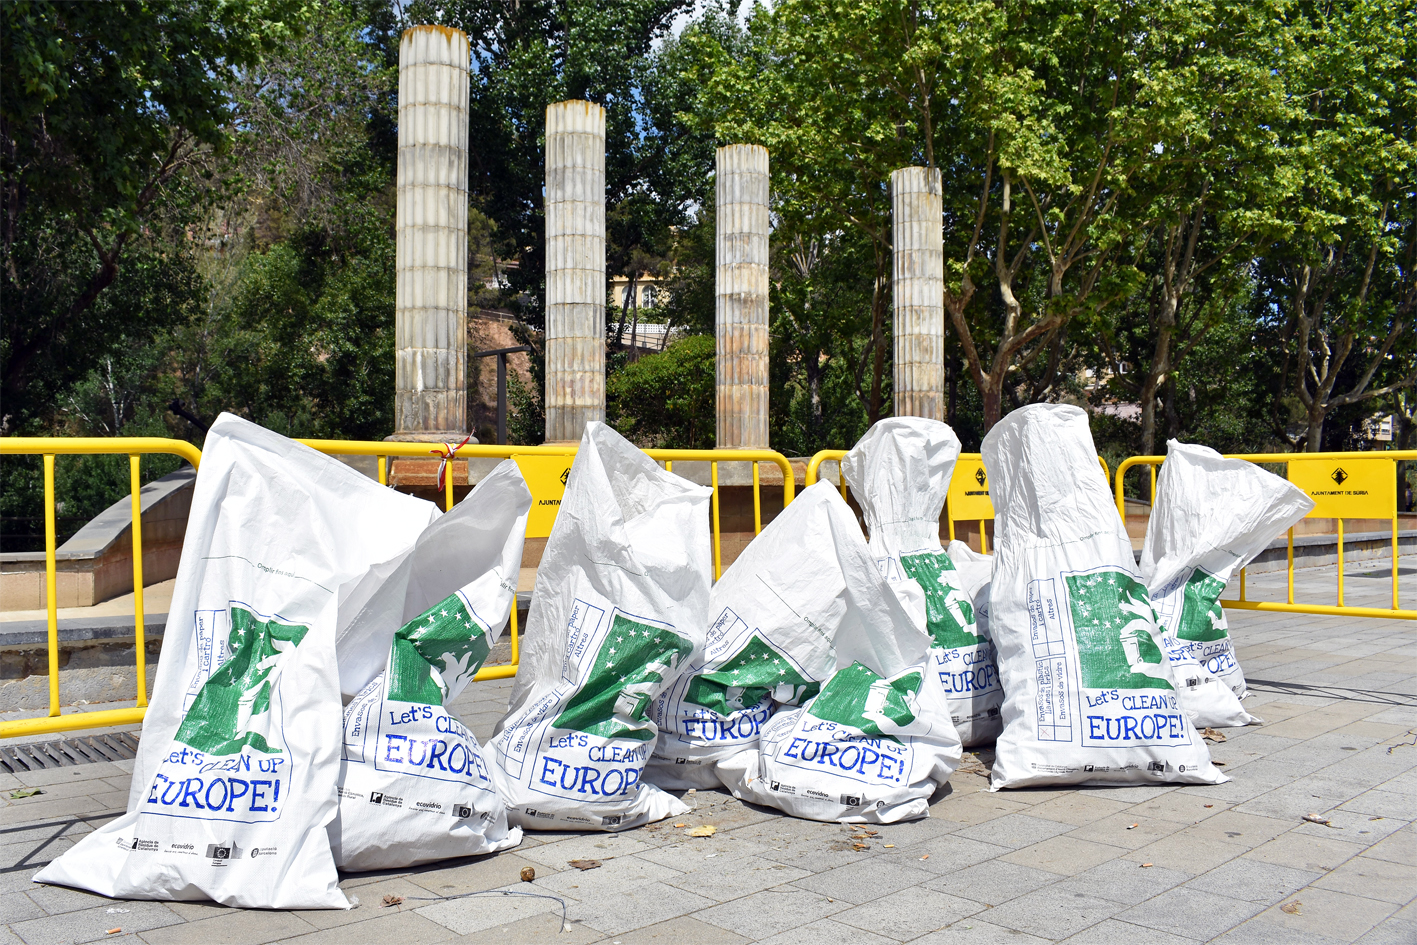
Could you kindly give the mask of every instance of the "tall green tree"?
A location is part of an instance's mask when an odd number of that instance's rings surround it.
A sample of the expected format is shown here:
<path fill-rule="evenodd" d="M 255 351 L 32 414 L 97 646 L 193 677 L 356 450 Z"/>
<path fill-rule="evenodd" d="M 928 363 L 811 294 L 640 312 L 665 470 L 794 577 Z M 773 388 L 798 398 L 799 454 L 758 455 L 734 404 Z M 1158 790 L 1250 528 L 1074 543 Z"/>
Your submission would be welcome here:
<path fill-rule="evenodd" d="M 6 317 L 0 340 L 6 413 L 20 419 L 43 409 L 52 389 L 37 398 L 31 388 L 38 376 L 46 377 L 48 387 L 83 375 L 108 353 L 115 327 L 94 304 L 115 282 L 133 247 L 182 199 L 173 191 L 183 172 L 230 145 L 231 81 L 278 43 L 293 34 L 294 0 L 122 0 L 110 3 L 16 1 L 0 5 L 0 286 Z"/>
<path fill-rule="evenodd" d="M 1349 0 L 1343 3 L 1296 4 L 1290 53 L 1280 67 L 1294 111 L 1281 128 L 1283 146 L 1292 156 L 1296 184 L 1284 205 L 1288 232 L 1265 253 L 1259 267 L 1265 299 L 1284 321 L 1282 377 L 1299 404 L 1305 430 L 1297 439 L 1309 452 L 1326 450 L 1325 420 L 1334 409 L 1366 402 L 1417 384 L 1417 359 L 1410 344 L 1417 307 L 1412 258 L 1414 187 L 1417 183 L 1417 82 L 1411 66 L 1417 53 L 1417 14 L 1409 4 L 1379 0 Z M 1277 432 L 1285 427 L 1283 412 L 1277 412 Z"/>

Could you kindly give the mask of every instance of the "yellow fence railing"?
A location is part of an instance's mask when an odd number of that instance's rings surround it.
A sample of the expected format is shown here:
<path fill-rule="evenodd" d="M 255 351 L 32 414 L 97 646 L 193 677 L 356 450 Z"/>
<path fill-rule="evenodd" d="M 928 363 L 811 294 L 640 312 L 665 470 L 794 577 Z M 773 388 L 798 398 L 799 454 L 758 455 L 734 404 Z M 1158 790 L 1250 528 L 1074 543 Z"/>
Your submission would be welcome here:
<path fill-rule="evenodd" d="M 947 494 L 945 509 L 949 541 L 956 540 L 956 521 L 978 522 L 981 553 L 989 553 L 986 523 L 994 518 L 992 502 L 989 496 L 987 476 L 980 453 L 961 453 L 956 463 Z M 820 465 L 825 462 L 836 462 L 839 469 L 841 460 L 847 454 L 846 450 L 821 450 L 813 456 L 808 465 L 805 480 L 806 487 L 814 484 L 820 476 Z M 1105 459 L 1098 458 L 1105 478 L 1110 482 L 1110 469 Z M 845 478 L 841 475 L 839 484 L 843 498 L 848 497 L 849 490 Z"/>
<path fill-rule="evenodd" d="M 1245 569 L 1239 573 L 1239 598 L 1220 601 L 1224 606 L 1244 610 L 1408 619 L 1417 619 L 1417 609 L 1402 609 L 1399 598 L 1399 524 L 1397 508 L 1396 462 L 1417 460 L 1417 450 L 1280 454 L 1232 454 L 1227 457 L 1262 465 L 1283 466 L 1288 479 L 1307 493 L 1316 505 L 1307 517 L 1336 520 L 1337 587 L 1335 605 L 1300 603 L 1295 601 L 1294 527 L 1287 531 L 1287 598 L 1283 602 L 1250 600 L 1247 595 Z M 1345 603 L 1344 519 L 1363 519 L 1389 522 L 1391 530 L 1391 608 L 1350 606 Z M 1127 471 L 1142 465 L 1149 470 L 1150 499 L 1155 502 L 1157 471 L 1165 460 L 1165 456 L 1133 456 L 1119 464 L 1114 487 L 1118 511 L 1125 516 L 1124 482 Z"/>
<path fill-rule="evenodd" d="M 142 722 L 147 706 L 140 489 L 140 460 L 143 455 L 162 453 L 176 455 L 198 468 L 202 454 L 196 447 L 183 441 L 154 438 L 0 438 L 0 454 L 41 456 L 45 471 L 46 585 L 48 635 L 49 715 L 0 723 L 0 739 Z M 59 678 L 59 656 L 54 465 L 57 454 L 129 454 L 131 475 L 136 664 L 136 704 L 134 708 L 62 714 Z M 426 443 L 379 441 L 305 440 L 299 441 L 327 455 L 376 456 L 378 481 L 388 485 L 392 460 L 450 458 L 450 466 L 478 459 L 515 459 L 533 493 L 533 511 L 528 524 L 528 537 L 547 537 L 564 490 L 565 476 L 576 454 L 576 446 L 524 446 L 469 444 L 456 448 Z M 715 579 L 722 575 L 720 512 L 720 463 L 751 463 L 755 535 L 762 530 L 761 464 L 775 465 L 781 473 L 784 507 L 794 496 L 793 470 L 787 458 L 772 450 L 695 450 L 651 449 L 645 453 L 672 472 L 674 462 L 707 462 L 712 489 L 711 520 Z M 511 663 L 483 668 L 476 680 L 514 677 L 519 666 L 519 631 L 516 605 L 510 614 Z M 451 467 L 443 478 L 444 509 L 453 508 L 456 479 Z"/>
<path fill-rule="evenodd" d="M 45 586 L 46 590 L 49 706 L 47 716 L 0 723 L 0 738 L 141 723 L 148 702 L 147 693 L 141 502 L 141 459 L 144 455 L 171 454 L 199 467 L 201 455 L 197 447 L 183 441 L 159 438 L 0 438 L 0 455 L 41 455 L 43 468 L 45 536 Z M 131 527 L 135 620 L 136 684 L 136 707 L 62 714 L 59 680 L 59 658 L 55 470 L 57 455 L 127 455 L 129 460 L 132 522 Z"/>

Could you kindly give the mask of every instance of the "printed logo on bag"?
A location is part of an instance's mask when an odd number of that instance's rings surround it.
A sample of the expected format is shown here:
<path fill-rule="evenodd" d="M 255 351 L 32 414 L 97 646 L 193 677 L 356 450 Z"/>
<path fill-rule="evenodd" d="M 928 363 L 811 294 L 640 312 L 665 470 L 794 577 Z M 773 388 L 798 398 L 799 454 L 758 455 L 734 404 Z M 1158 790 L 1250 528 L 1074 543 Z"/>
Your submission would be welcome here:
<path fill-rule="evenodd" d="M 639 622 L 616 612 L 587 678 L 554 722 L 552 727 L 608 738 L 626 738 L 649 742 L 657 736 L 654 724 L 648 717 L 648 709 L 653 693 L 693 649 L 691 642 L 670 629 Z"/>
<path fill-rule="evenodd" d="M 230 657 L 205 682 L 174 736 L 176 740 L 208 754 L 222 756 L 236 754 L 246 747 L 268 754 L 282 754 L 282 749 L 269 743 L 277 738 L 272 731 L 282 722 L 271 713 L 273 691 L 278 683 L 283 663 L 288 660 L 308 632 L 307 627 L 260 619 L 249 610 L 233 604 L 230 611 Z"/>
<path fill-rule="evenodd" d="M 844 795 L 846 794 L 840 796 L 840 805 L 848 807 L 855 807 L 861 805 L 861 797 L 856 795 Z"/>
<path fill-rule="evenodd" d="M 1176 636 L 1180 639 L 1197 642 L 1208 642 L 1226 639 L 1227 627 L 1223 609 L 1218 600 L 1226 585 L 1215 577 L 1200 569 L 1195 569 L 1184 588 L 1181 614 Z"/>
<path fill-rule="evenodd" d="M 924 592 L 926 600 L 928 630 L 937 645 L 947 649 L 980 645 L 973 607 L 968 597 L 952 583 L 948 575 L 956 570 L 948 555 L 941 551 L 900 556 L 901 565 L 906 574 L 917 582 Z"/>
<path fill-rule="evenodd" d="M 465 819 L 472 817 L 473 811 L 471 807 L 464 805 L 454 805 L 453 810 L 453 814 L 456 819 Z"/>
<path fill-rule="evenodd" d="M 1115 747 L 1192 744 L 1190 724 L 1167 677 L 1166 659 L 1155 639 L 1155 614 L 1144 586 L 1118 568 L 1063 575 L 1081 679 L 1081 745 L 1089 747 Z M 1071 741 L 1073 728 L 1066 635 L 1060 635 L 1052 579 L 1031 582 L 1029 603 L 1033 624 L 1035 658 L 1038 664 L 1040 740 Z"/>
<path fill-rule="evenodd" d="M 290 774 L 278 685 L 284 668 L 308 632 L 308 628 L 259 615 L 234 601 L 230 608 L 229 657 L 200 685 L 174 737 L 173 750 L 160 759 L 145 801 L 144 812 L 177 817 L 250 823 L 278 821 Z"/>
<path fill-rule="evenodd" d="M 225 866 L 232 860 L 240 858 L 241 850 L 233 843 L 227 844 L 209 844 L 206 848 L 206 856 L 213 866 Z"/>
<path fill-rule="evenodd" d="M 915 706 L 923 679 L 921 672 L 910 672 L 891 680 L 882 678 L 859 662 L 854 662 L 851 666 L 838 671 L 826 684 L 807 710 L 810 715 L 856 729 L 864 734 L 888 737 L 897 742 L 893 735 L 915 720 Z"/>
<path fill-rule="evenodd" d="M 795 663 L 754 633 L 742 649 L 713 672 L 698 675 L 689 681 L 684 701 L 707 709 L 723 717 L 758 706 L 769 696 L 778 704 L 799 705 L 817 694 L 821 684 L 804 677 Z"/>
<path fill-rule="evenodd" d="M 449 691 L 459 688 L 478 671 L 490 652 L 490 643 L 485 629 L 468 608 L 461 595 L 454 593 L 397 631 L 392 646 L 388 674 L 388 699 L 416 704 L 442 706 Z"/>

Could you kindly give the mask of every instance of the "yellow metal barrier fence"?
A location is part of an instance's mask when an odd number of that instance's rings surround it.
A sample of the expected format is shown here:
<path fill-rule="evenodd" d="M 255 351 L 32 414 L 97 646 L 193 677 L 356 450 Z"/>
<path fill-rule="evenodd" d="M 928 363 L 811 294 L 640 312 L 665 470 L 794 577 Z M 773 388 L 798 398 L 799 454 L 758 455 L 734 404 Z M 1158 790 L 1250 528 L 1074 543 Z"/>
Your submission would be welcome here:
<path fill-rule="evenodd" d="M 1417 619 L 1417 610 L 1400 608 L 1396 462 L 1417 460 L 1417 450 L 1395 451 L 1276 454 L 1228 454 L 1227 458 L 1244 460 L 1259 465 L 1285 465 L 1288 479 L 1309 494 L 1316 504 L 1307 517 L 1336 519 L 1337 581 L 1336 605 L 1295 603 L 1294 580 L 1294 528 L 1287 532 L 1287 601 L 1254 601 L 1247 599 L 1245 569 L 1240 572 L 1239 599 L 1220 601 L 1224 606 L 1247 610 L 1353 616 Z M 1391 565 L 1392 609 L 1345 605 L 1344 518 L 1388 520 L 1391 524 Z M 1165 461 L 1165 456 L 1134 456 L 1120 463 L 1114 485 L 1118 511 L 1125 517 L 1124 478 L 1129 469 L 1146 465 L 1150 474 L 1150 497 L 1154 504 L 1158 467 Z"/>
<path fill-rule="evenodd" d="M 147 706 L 140 489 L 140 456 L 163 453 L 176 455 L 198 468 L 202 453 L 193 445 L 183 441 L 155 438 L 0 438 L 0 455 L 42 455 L 45 481 L 46 579 L 48 618 L 48 660 L 50 703 L 48 716 L 0 723 L 0 738 L 141 723 Z M 54 474 L 55 456 L 69 454 L 129 454 L 132 491 L 135 625 L 137 656 L 137 707 L 61 715 L 58 670 L 57 576 Z M 446 459 L 452 462 L 480 458 L 516 460 L 533 494 L 533 514 L 529 519 L 528 536 L 547 537 L 565 487 L 564 474 L 575 457 L 576 446 L 521 446 L 474 444 L 438 448 L 437 444 L 379 441 L 303 440 L 299 441 L 327 455 L 360 455 L 377 457 L 378 482 L 388 485 L 391 458 Z M 653 449 L 644 452 L 671 472 L 675 461 L 710 463 L 712 532 L 715 579 L 722 576 L 719 465 L 722 461 L 752 463 L 755 535 L 762 530 L 760 463 L 776 464 L 783 477 L 783 507 L 793 500 L 795 487 L 791 464 L 782 454 L 769 450 L 697 450 Z M 519 667 L 519 633 L 517 607 L 513 606 L 510 617 L 511 663 L 484 668 L 474 679 L 482 680 L 512 677 Z M 454 477 L 449 467 L 443 486 L 445 511 L 454 505 Z"/>
<path fill-rule="evenodd" d="M 45 502 L 45 545 L 49 707 L 48 716 L 0 723 L 0 738 L 141 723 L 147 705 L 140 464 L 142 455 L 173 454 L 197 467 L 202 457 L 198 448 L 183 441 L 159 438 L 30 438 L 0 437 L 0 455 L 38 455 L 42 456 Z M 58 637 L 55 496 L 55 464 L 57 455 L 125 454 L 129 457 L 132 522 L 131 526 L 135 617 L 136 679 L 136 704 L 135 708 L 61 714 Z"/>
<path fill-rule="evenodd" d="M 945 509 L 949 540 L 956 540 L 955 521 L 978 521 L 981 553 L 989 553 L 986 523 L 994 518 L 994 510 L 989 496 L 987 476 L 980 453 L 961 453 L 956 463 L 947 494 Z M 846 450 L 821 450 L 810 459 L 804 484 L 809 487 L 818 480 L 821 463 L 835 461 L 840 468 L 840 460 L 847 454 Z M 1111 474 L 1106 459 L 1098 458 L 1106 480 L 1110 482 Z M 844 499 L 848 496 L 848 488 L 844 477 L 840 477 L 840 490 Z"/>

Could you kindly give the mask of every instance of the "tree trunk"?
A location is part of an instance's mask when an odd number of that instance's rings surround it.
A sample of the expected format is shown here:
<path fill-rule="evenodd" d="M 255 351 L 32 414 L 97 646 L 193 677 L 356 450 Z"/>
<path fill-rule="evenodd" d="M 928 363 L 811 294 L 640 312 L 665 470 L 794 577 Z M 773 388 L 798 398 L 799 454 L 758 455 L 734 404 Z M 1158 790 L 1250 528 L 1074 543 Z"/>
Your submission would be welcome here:
<path fill-rule="evenodd" d="M 878 245 L 876 256 L 876 266 L 877 270 L 872 304 L 873 312 L 872 345 L 874 345 L 872 382 L 868 410 L 868 423 L 874 425 L 881 417 L 882 393 L 885 348 L 883 334 L 885 303 L 883 258 Z"/>
<path fill-rule="evenodd" d="M 1308 413 L 1306 452 L 1315 453 L 1324 451 L 1322 443 L 1326 410 L 1317 408 Z"/>

